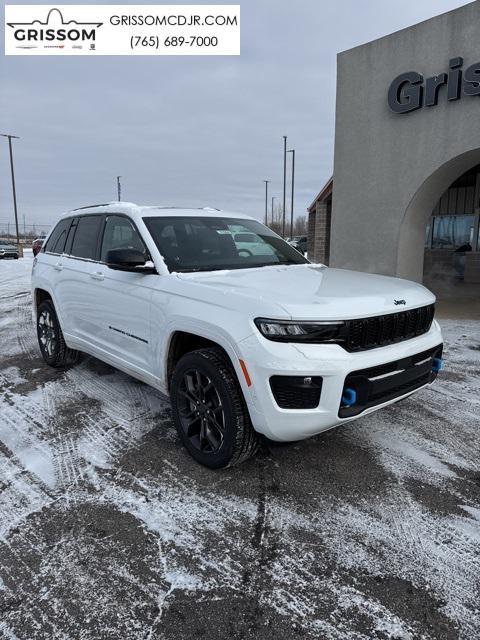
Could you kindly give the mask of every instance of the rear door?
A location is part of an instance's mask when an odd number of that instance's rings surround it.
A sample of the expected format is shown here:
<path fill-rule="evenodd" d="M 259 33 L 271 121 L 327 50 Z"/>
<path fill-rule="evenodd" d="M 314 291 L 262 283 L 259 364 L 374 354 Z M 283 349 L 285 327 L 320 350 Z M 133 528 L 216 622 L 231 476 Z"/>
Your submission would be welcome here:
<path fill-rule="evenodd" d="M 39 258 L 34 266 L 35 274 L 36 286 L 42 287 L 51 293 L 56 307 L 56 311 L 61 323 L 62 329 L 68 332 L 68 316 L 64 307 L 64 301 L 63 294 L 65 290 L 64 283 L 64 275 L 63 268 L 65 261 L 64 254 L 67 238 L 69 234 L 72 221 L 71 217 L 59 221 L 53 230 L 43 248 Z"/>
<path fill-rule="evenodd" d="M 74 219 L 66 240 L 65 252 L 61 260 L 61 302 L 66 318 L 66 325 L 65 330 L 76 338 L 85 341 L 90 344 L 98 344 L 98 327 L 93 319 L 96 303 L 92 275 L 98 268 L 101 233 L 105 216 L 98 214 L 85 214 Z"/>

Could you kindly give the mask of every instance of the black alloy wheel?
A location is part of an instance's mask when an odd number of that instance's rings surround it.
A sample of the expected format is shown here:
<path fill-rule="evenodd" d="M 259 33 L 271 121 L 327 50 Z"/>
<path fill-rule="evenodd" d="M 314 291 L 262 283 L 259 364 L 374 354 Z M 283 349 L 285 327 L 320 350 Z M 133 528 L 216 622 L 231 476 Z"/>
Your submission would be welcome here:
<path fill-rule="evenodd" d="M 75 350 L 68 348 L 65 342 L 55 309 L 51 300 L 45 300 L 37 307 L 37 334 L 40 351 L 45 362 L 52 367 L 61 367 L 73 364 L 78 360 L 79 352 Z"/>
<path fill-rule="evenodd" d="M 193 351 L 183 356 L 176 365 L 171 379 L 170 392 L 174 422 L 181 441 L 196 461 L 210 468 L 220 468 L 234 465 L 244 461 L 255 453 L 259 444 L 259 437 L 253 428 L 243 394 L 235 372 L 225 352 L 221 348 L 213 347 Z"/>
<path fill-rule="evenodd" d="M 224 441 L 225 425 L 225 416 L 222 403 L 217 389 L 208 375 L 197 369 L 187 369 L 181 379 L 178 391 L 179 398 L 177 403 L 180 421 L 185 434 L 195 448 L 204 453 L 214 453 L 218 451 Z"/>

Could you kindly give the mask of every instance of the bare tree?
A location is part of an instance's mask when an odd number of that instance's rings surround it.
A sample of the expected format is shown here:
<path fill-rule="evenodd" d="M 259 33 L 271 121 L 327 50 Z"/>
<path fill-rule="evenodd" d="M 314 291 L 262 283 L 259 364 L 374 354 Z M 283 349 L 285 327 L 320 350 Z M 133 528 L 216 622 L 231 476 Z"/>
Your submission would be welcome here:
<path fill-rule="evenodd" d="M 303 236 L 307 235 L 307 219 L 306 215 L 299 215 L 294 221 L 294 235 L 297 236 Z"/>
<path fill-rule="evenodd" d="M 273 215 L 273 221 L 271 215 L 269 215 L 268 226 L 271 229 L 277 234 L 281 235 L 282 231 L 282 207 L 280 203 L 274 208 Z M 298 236 L 307 235 L 307 219 L 305 215 L 301 215 L 296 217 L 294 221 L 293 235 Z"/>

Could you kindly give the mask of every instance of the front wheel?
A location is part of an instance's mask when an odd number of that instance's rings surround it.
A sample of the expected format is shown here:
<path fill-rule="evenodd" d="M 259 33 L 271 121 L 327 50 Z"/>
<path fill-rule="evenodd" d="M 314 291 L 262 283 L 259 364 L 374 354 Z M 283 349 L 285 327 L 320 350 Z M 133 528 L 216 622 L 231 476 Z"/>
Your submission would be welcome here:
<path fill-rule="evenodd" d="M 63 334 L 53 304 L 50 300 L 46 300 L 39 305 L 37 311 L 37 334 L 40 351 L 45 362 L 52 367 L 63 367 L 76 362 L 79 356 L 79 352 L 68 348 L 64 340 Z"/>
<path fill-rule="evenodd" d="M 221 468 L 241 463 L 253 455 L 258 450 L 259 438 L 252 426 L 244 398 L 236 375 L 228 359 L 220 348 L 206 348 L 189 353 L 182 357 L 176 365 L 171 382 L 170 393 L 174 420 L 180 439 L 194 459 L 201 464 L 211 468 Z"/>

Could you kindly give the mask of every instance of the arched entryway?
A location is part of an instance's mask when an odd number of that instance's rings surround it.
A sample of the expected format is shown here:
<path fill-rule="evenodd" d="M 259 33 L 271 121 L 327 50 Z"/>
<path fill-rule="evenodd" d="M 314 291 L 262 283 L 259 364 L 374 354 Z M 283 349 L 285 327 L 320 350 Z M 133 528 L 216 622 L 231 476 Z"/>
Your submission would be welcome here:
<path fill-rule="evenodd" d="M 397 275 L 423 282 L 436 293 L 439 298 L 458 297 L 465 299 L 478 297 L 480 292 L 480 254 L 479 231 L 480 193 L 480 148 L 456 157 L 437 169 L 419 188 L 408 207 L 401 225 L 397 261 Z"/>

